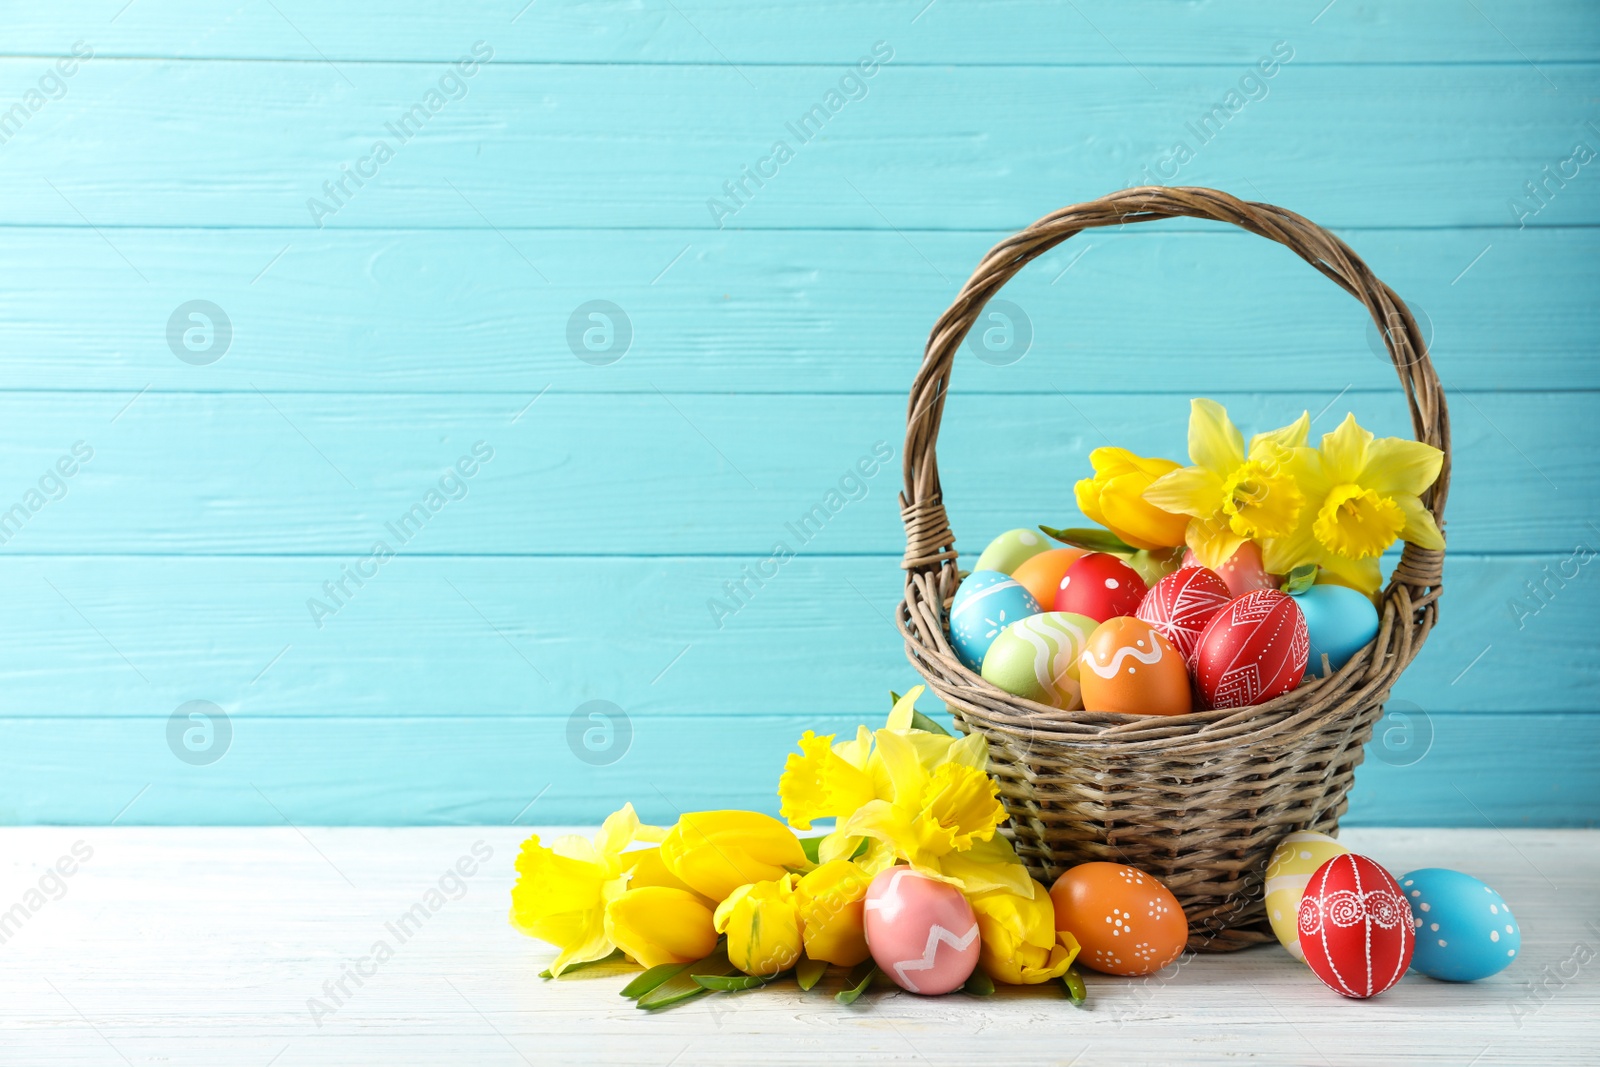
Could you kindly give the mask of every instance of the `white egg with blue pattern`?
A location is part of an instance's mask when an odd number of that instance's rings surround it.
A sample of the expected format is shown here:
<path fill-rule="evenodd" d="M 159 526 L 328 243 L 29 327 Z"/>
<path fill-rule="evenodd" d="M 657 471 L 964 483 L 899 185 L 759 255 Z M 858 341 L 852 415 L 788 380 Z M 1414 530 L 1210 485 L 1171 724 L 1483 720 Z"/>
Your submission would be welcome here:
<path fill-rule="evenodd" d="M 1041 608 L 1024 586 L 1000 571 L 977 570 L 971 573 L 962 583 L 955 594 L 950 613 L 950 639 L 959 659 L 971 670 L 978 671 L 990 646 L 1005 627 L 1018 620 L 1039 613 Z"/>
<path fill-rule="evenodd" d="M 1462 982 L 1473 981 L 1494 975 L 1509 965 L 1520 952 L 1520 929 L 1504 899 L 1493 889 L 1472 876 L 1447 868 L 1418 869 L 1402 876 L 1399 884 L 1410 906 L 1415 930 L 1415 949 L 1410 968 L 1439 980 Z"/>

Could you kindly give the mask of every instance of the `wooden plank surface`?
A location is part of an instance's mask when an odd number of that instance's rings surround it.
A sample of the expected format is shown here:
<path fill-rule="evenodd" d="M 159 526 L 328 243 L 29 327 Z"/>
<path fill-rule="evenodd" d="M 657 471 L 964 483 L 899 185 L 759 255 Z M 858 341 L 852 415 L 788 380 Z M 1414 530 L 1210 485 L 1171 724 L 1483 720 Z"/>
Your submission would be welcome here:
<path fill-rule="evenodd" d="M 491 392 L 899 392 L 907 389 L 928 332 L 959 284 L 1005 231 L 916 233 L 913 245 L 889 230 L 561 230 L 510 233 L 516 247 L 491 230 L 180 230 L 121 228 L 113 238 L 126 263 L 94 231 L 80 226 L 13 228 L 0 248 L 0 341 L 8 350 L 6 385 L 21 390 L 119 389 L 164 391 Z M 1197 393 L 1262 384 L 1328 391 L 1398 389 L 1393 370 L 1375 357 L 1377 334 L 1362 306 L 1284 249 L 1230 228 L 1183 229 L 1175 222 L 1086 233 L 1043 257 L 1010 283 L 1003 297 L 1026 315 L 1031 347 L 995 366 L 964 349 L 953 384 L 955 392 Z M 1354 230 L 1341 235 L 1429 323 L 1433 356 L 1450 390 L 1600 387 L 1592 339 L 1600 329 L 1600 262 L 1587 229 L 1534 226 L 1508 233 L 1442 229 Z M 172 358 L 165 326 L 175 307 L 200 296 L 221 306 L 234 331 L 218 361 L 199 368 Z M 632 341 L 617 363 L 596 367 L 573 354 L 566 329 L 577 307 L 593 299 L 611 300 L 627 315 Z M 1550 285 L 1549 264 L 1563 264 L 1564 285 Z M 533 277 L 518 250 L 550 278 L 546 286 Z M 93 314 L 85 314 L 84 291 L 94 292 Z M 1143 312 L 1145 291 L 1160 297 Z"/>
<path fill-rule="evenodd" d="M 411 550 L 455 554 L 768 554 L 831 490 L 840 496 L 807 530 L 831 552 L 904 552 L 897 505 L 906 399 L 895 394 L 598 394 L 268 395 L 248 389 L 222 394 L 89 392 L 0 393 L 0 477 L 20 496 L 78 442 L 94 450 L 58 500 L 38 509 L 6 544 L 8 553 L 365 554 L 462 459 L 479 447 L 493 452 L 463 484 L 465 497 L 434 509 Z M 976 554 L 994 535 L 1016 526 L 1081 524 L 1071 494 L 1092 449 L 1112 442 L 1144 454 L 1185 458 L 1188 396 L 1075 395 L 1065 375 L 1050 390 L 1022 396 L 951 393 L 938 440 L 943 491 L 962 550 Z M 1590 460 L 1600 437 L 1591 391 L 1540 391 L 1461 395 L 1452 424 L 1455 465 L 1445 526 L 1452 551 L 1568 553 L 1577 539 L 1594 538 L 1590 504 L 1600 472 Z M 1209 393 L 1253 432 L 1286 424 L 1304 411 L 1319 416 L 1313 433 L 1331 431 L 1348 410 L 1377 434 L 1411 436 L 1404 398 L 1394 385 L 1374 392 Z"/>
<path fill-rule="evenodd" d="M 1015 229 L 1057 206 L 1135 184 L 1207 184 L 1286 206 L 1327 226 L 1517 226 L 1507 202 L 1563 162 L 1589 133 L 1580 101 L 1600 93 L 1600 65 L 1562 66 L 1556 92 L 1528 65 L 1474 67 L 1469 78 L 1450 66 L 1393 65 L 1376 78 L 1329 66 L 1283 67 L 1250 104 L 1236 86 L 1254 68 L 1006 68 L 955 79 L 938 67 L 882 67 L 850 103 L 838 92 L 839 68 L 763 67 L 755 88 L 733 67 L 484 66 L 447 102 L 435 83 L 454 72 L 436 65 L 368 63 L 346 77 L 326 64 L 109 59 L 82 64 L 65 95 L 34 113 L 8 142 L 0 178 L 0 225 L 338 228 L 425 227 L 740 228 Z M 1600 223 L 1600 183 L 1579 181 L 1580 162 L 1533 218 L 1536 225 Z M 0 60 L 0 83 L 27 85 L 51 69 L 32 58 Z M 440 99 L 425 123 L 389 131 L 432 93 Z M 1233 91 L 1241 106 L 1203 129 L 1195 125 Z M 787 128 L 815 106 L 828 118 L 795 135 Z M 551 273 L 524 251 L 530 289 Z M 115 152 L 115 168 L 79 165 L 97 152 Z M 1341 146 L 1339 167 L 1316 165 L 1331 145 Z M 746 166 L 769 176 L 759 187 L 743 176 Z M 369 177 L 358 188 L 340 166 Z M 723 186 L 747 182 L 737 200 Z"/>
<path fill-rule="evenodd" d="M 81 0 L 69 26 L 51 9 L 23 7 L 11 16 L 5 46 L 8 53 L 54 55 L 84 36 L 106 55 L 144 57 L 295 59 L 306 62 L 392 60 L 449 61 L 473 35 L 488 37 L 507 62 L 715 64 L 847 63 L 857 41 L 894 38 L 906 61 L 954 66 L 978 64 L 1095 65 L 1194 63 L 1248 64 L 1256 60 L 1255 41 L 1281 39 L 1312 42 L 1328 63 L 1463 63 L 1528 64 L 1593 59 L 1600 50 L 1600 33 L 1582 0 L 1524 5 L 1514 0 L 1419 0 L 1395 6 L 1285 4 L 1262 0 L 1190 7 L 1149 0 L 1043 5 L 1027 0 L 991 0 L 933 5 L 905 0 L 832 0 L 797 6 L 740 3 L 736 0 L 648 0 L 622 9 L 592 0 L 546 0 L 530 5 L 506 0 L 457 0 L 444 8 L 424 0 L 391 0 L 387 20 L 374 20 L 363 10 L 296 0 L 240 6 L 205 0 L 175 0 L 123 12 L 124 0 Z"/>
<path fill-rule="evenodd" d="M 9 749 L 8 772 L 0 782 L 0 818 L 8 825 L 103 822 L 123 812 L 120 824 L 274 825 L 317 820 L 345 825 L 458 825 L 514 818 L 536 798 L 543 817 L 566 820 L 634 801 L 647 818 L 670 821 L 679 810 L 746 808 L 777 814 L 776 782 L 804 730 L 850 737 L 859 722 L 882 723 L 881 709 L 866 716 L 822 710 L 798 714 L 767 714 L 758 701 L 738 715 L 707 715 L 688 702 L 668 715 L 604 707 L 612 733 L 585 746 L 582 732 L 598 724 L 575 704 L 546 715 L 481 717 L 467 711 L 430 717 L 316 715 L 260 718 L 223 711 L 228 728 L 197 739 L 218 761 L 200 766 L 177 757 L 171 717 L 183 704 L 149 717 L 0 719 Z M 1450 713 L 1430 708 L 1420 699 L 1394 703 L 1367 749 L 1351 795 L 1350 825 L 1589 826 L 1600 824 L 1600 725 L 1592 713 Z M 903 669 L 891 681 L 902 687 L 914 679 Z M 609 699 L 599 686 L 587 701 Z M 178 728 L 194 726 L 185 708 Z M 1537 753 L 1536 772 L 1523 752 Z"/>
<path fill-rule="evenodd" d="M 832 1002 L 836 976 L 808 996 L 785 984 L 741 996 L 706 998 L 658 1016 L 647 1016 L 616 996 L 628 973 L 614 965 L 551 983 L 536 978 L 553 952 L 511 930 L 506 920 L 512 861 L 526 830 L 501 826 L 440 829 L 142 828 L 87 826 L 4 830 L 0 858 L 0 900 L 17 903 L 73 847 L 90 855 L 7 939 L 0 979 L 0 1051 L 9 1063 L 231 1065 L 402 1064 L 450 1061 L 480 1064 L 860 1063 L 1199 1064 L 1587 1063 L 1600 991 L 1592 962 L 1600 936 L 1600 848 L 1586 831 L 1346 830 L 1344 842 L 1398 873 L 1430 865 L 1467 870 L 1495 887 L 1511 905 L 1523 935 L 1521 957 L 1502 974 L 1469 985 L 1441 983 L 1413 974 L 1370 1002 L 1339 999 L 1277 946 L 1191 959 L 1146 981 L 1089 975 L 1090 1008 L 1079 1012 L 1054 990 L 1004 988 L 989 1000 L 874 994 L 849 1010 Z M 418 903 L 463 856 L 474 874 L 445 880 L 442 905 L 380 965 L 316 1022 L 308 1003 L 370 954 L 396 916 Z"/>
<path fill-rule="evenodd" d="M 583 701 L 604 696 L 638 715 L 666 722 L 683 715 L 855 716 L 865 722 L 885 713 L 886 692 L 915 684 L 892 619 L 904 582 L 895 557 L 827 554 L 819 549 L 790 559 L 758 587 L 750 578 L 761 557 L 397 557 L 343 598 L 325 592 L 324 583 L 342 580 L 354 557 L 52 557 L 0 561 L 0 594 L 11 611 L 29 620 L 29 635 L 0 650 L 0 717 L 164 718 L 182 701 L 203 697 L 244 718 L 312 718 L 329 711 L 367 718 L 528 717 L 558 722 Z M 1435 712 L 1509 713 L 1586 712 L 1600 700 L 1592 637 L 1595 609 L 1593 561 L 1561 586 L 1564 554 L 1449 557 L 1439 625 L 1394 692 Z M 728 582 L 745 582 L 740 601 L 726 593 Z M 1527 593 L 1528 582 L 1542 583 L 1541 600 Z"/>
<path fill-rule="evenodd" d="M 0 729 L 13 754 L 0 778 L 0 822 L 105 821 L 147 784 L 127 821 L 271 822 L 252 781 L 301 822 L 503 821 L 546 782 L 561 819 L 597 820 L 636 765 L 668 794 L 701 803 L 769 804 L 771 760 L 806 726 L 872 720 L 909 675 L 888 617 L 900 586 L 897 484 L 907 385 L 932 323 L 987 247 L 1044 211 L 1138 181 L 1216 185 L 1332 225 L 1428 320 L 1457 435 L 1443 622 L 1398 689 L 1437 734 L 1421 762 L 1372 749 L 1353 798 L 1359 821 L 1592 824 L 1600 808 L 1592 772 L 1600 694 L 1589 567 L 1555 578 L 1593 538 L 1599 185 L 1574 145 L 1600 146 L 1600 17 L 1580 0 L 1193 4 L 919 0 L 363 3 L 77 0 L 8 10 L 0 57 L 0 511 L 47 494 L 18 530 L 0 526 Z M 1310 409 L 1324 430 L 1348 407 L 1385 434 L 1407 430 L 1391 370 L 1376 358 L 1362 309 L 1279 247 L 1220 227 L 1167 222 L 1074 238 L 1007 287 L 1034 335 L 1026 358 L 999 367 L 962 352 L 940 446 L 947 500 L 967 559 L 1003 527 L 1074 520 L 1069 486 L 1106 440 L 1179 457 L 1187 398 L 1216 394 L 1256 429 Z M 320 629 L 306 605 L 481 439 L 497 456 Z M 723 628 L 707 609 L 881 440 L 888 464 Z M 709 207 L 880 40 L 890 58 L 730 217 Z M 624 763 L 596 769 L 572 756 L 561 728 L 588 699 L 612 699 L 639 724 L 639 745 Z M 164 737 L 176 706 L 212 700 L 238 729 L 227 759 L 200 767 L 176 760 Z M 592 299 L 619 304 L 634 332 L 624 359 L 597 367 L 570 346 L 573 312 Z M 180 360 L 168 336 L 174 310 L 196 298 L 219 304 L 234 331 L 221 360 Z M 398 152 L 328 215 L 307 206 L 382 137 Z M 405 143 L 385 129 L 437 87 L 450 96 Z M 61 489 L 41 479 L 80 439 L 95 454 Z M 495 57 L 459 84 L 439 80 L 480 39 Z M 46 77 L 74 44 L 88 59 L 61 82 Z"/>

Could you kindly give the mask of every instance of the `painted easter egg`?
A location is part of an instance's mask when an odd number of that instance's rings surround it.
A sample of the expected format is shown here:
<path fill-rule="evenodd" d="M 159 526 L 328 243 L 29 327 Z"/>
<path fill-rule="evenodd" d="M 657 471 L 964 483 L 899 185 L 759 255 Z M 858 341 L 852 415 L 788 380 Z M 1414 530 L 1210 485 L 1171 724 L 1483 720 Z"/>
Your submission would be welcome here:
<path fill-rule="evenodd" d="M 1394 877 L 1367 857 L 1349 853 L 1331 858 L 1312 874 L 1298 908 L 1298 928 L 1305 961 L 1326 986 L 1346 997 L 1365 998 L 1379 994 L 1397 983 L 1411 962 L 1414 946 L 1412 912 Z"/>
<path fill-rule="evenodd" d="M 1371 600 L 1357 590 L 1334 584 L 1317 584 L 1295 595 L 1294 599 L 1306 621 L 1309 643 L 1307 674 L 1320 677 L 1322 655 L 1327 654 L 1332 671 L 1337 671 L 1378 634 L 1380 618 Z"/>
<path fill-rule="evenodd" d="M 1289 834 L 1281 840 L 1272 853 L 1265 875 L 1265 905 L 1269 921 L 1278 940 L 1290 953 L 1303 962 L 1305 958 L 1299 943 L 1298 906 L 1312 874 L 1329 859 L 1350 851 L 1329 835 L 1311 831 L 1302 831 Z"/>
<path fill-rule="evenodd" d="M 1091 634 L 1080 657 L 1079 676 L 1081 697 L 1085 710 L 1128 714 L 1181 715 L 1193 710 L 1189 674 L 1177 649 L 1147 622 L 1123 615 L 1103 622 Z"/>
<path fill-rule="evenodd" d="M 1264 702 L 1295 689 L 1304 676 L 1309 645 L 1305 620 L 1293 598 L 1275 590 L 1258 590 L 1233 600 L 1217 613 L 1203 631 L 1195 657 L 1195 680 L 1204 698 L 1212 708 L 1236 708 Z"/>
<path fill-rule="evenodd" d="M 1058 584 L 1053 605 L 1054 611 L 1081 614 L 1102 622 L 1110 618 L 1134 614 L 1147 591 L 1145 584 L 1135 571 L 1115 556 L 1103 553 L 1087 553 L 1069 566 Z"/>
<path fill-rule="evenodd" d="M 1048 550 L 1023 561 L 1010 575 L 1024 586 L 1040 605 L 1053 605 L 1056 593 L 1067 570 L 1076 560 L 1087 554 L 1087 550 L 1069 547 L 1061 547 Z"/>
<path fill-rule="evenodd" d="M 959 889 L 902 865 L 882 870 L 868 886 L 863 909 L 865 937 L 874 962 L 900 987 L 910 992 L 931 995 L 947 993 L 963 985 L 975 969 L 980 953 L 979 930 L 973 909 Z"/>
<path fill-rule="evenodd" d="M 972 571 L 994 570 L 1009 575 L 1024 561 L 1049 549 L 1053 543 L 1041 532 L 1024 528 L 1017 528 L 1003 533 L 991 541 L 979 557 Z"/>
<path fill-rule="evenodd" d="M 1227 585 L 1232 596 L 1238 597 L 1250 592 L 1263 589 L 1278 589 L 1281 584 L 1281 578 L 1266 571 L 1262 563 L 1262 556 L 1259 548 L 1254 542 L 1246 541 L 1231 557 L 1215 570 Z M 1183 556 L 1183 567 L 1202 565 L 1191 550 Z"/>
<path fill-rule="evenodd" d="M 1021 585 L 1007 575 L 996 571 L 973 571 L 961 584 L 953 598 L 950 615 L 951 643 L 961 661 L 973 671 L 980 670 L 986 652 L 1001 631 L 1013 621 L 1039 613 L 1040 607 Z"/>
<path fill-rule="evenodd" d="M 1495 974 L 1507 967 L 1520 952 L 1520 929 L 1504 899 L 1488 885 L 1464 873 L 1439 867 L 1416 870 L 1402 876 L 1399 884 L 1411 907 L 1416 945 L 1411 967 L 1435 979 L 1460 982 L 1473 981 Z"/>
<path fill-rule="evenodd" d="M 1008 693 L 1067 710 L 1081 708 L 1078 659 L 1090 635 L 1098 625 L 1093 619 L 1069 613 L 1048 612 L 1030 616 L 1010 624 L 996 637 L 985 655 L 981 673 L 985 679 Z"/>
<path fill-rule="evenodd" d="M 1136 617 L 1150 624 L 1173 644 L 1187 663 L 1191 665 L 1205 626 L 1232 598 L 1227 586 L 1215 572 L 1201 567 L 1185 567 L 1162 578 L 1147 593 L 1136 612 Z"/>
<path fill-rule="evenodd" d="M 1078 961 L 1097 972 L 1123 976 L 1139 976 L 1157 972 L 1179 958 L 1188 940 L 1188 922 L 1175 897 L 1159 880 L 1135 868 L 1111 862 L 1091 862 L 1074 866 L 1061 875 L 1050 890 L 1058 929 L 1071 932 L 1081 947 Z"/>

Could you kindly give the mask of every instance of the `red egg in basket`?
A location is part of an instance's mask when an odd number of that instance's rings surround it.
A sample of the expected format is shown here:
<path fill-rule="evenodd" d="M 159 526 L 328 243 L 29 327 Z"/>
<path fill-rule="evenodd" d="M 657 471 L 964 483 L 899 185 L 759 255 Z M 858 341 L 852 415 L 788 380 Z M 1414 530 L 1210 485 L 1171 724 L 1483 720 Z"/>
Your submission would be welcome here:
<path fill-rule="evenodd" d="M 1134 615 L 1147 592 L 1147 587 L 1139 574 L 1117 557 L 1104 553 L 1091 553 L 1081 557 L 1066 570 L 1055 596 L 1054 610 L 1081 614 L 1101 623 L 1113 617 Z"/>
<path fill-rule="evenodd" d="M 1304 674 L 1310 646 L 1305 618 L 1292 597 L 1275 590 L 1258 590 L 1231 601 L 1213 617 L 1202 634 L 1195 658 L 1195 680 L 1205 700 L 1213 709 L 1242 707 L 1267 701 L 1297 688 Z"/>
<path fill-rule="evenodd" d="M 1171 642 L 1192 669 L 1202 633 L 1213 617 L 1227 605 L 1232 595 L 1222 578 L 1207 568 L 1192 566 L 1170 573 L 1158 581 L 1144 597 L 1136 613 L 1137 618 L 1148 623 Z"/>

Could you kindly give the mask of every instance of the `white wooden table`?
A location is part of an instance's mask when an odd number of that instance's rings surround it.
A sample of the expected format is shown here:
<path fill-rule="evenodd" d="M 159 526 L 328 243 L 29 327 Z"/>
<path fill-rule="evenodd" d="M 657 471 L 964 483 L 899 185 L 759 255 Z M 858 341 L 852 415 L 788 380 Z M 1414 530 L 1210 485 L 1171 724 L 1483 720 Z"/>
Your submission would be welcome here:
<path fill-rule="evenodd" d="M 1163 982 L 1088 976 L 1091 1010 L 1076 1010 L 1055 987 L 1002 991 L 988 999 L 875 994 L 848 1010 L 820 990 L 803 995 L 791 984 L 736 996 L 714 995 L 652 1017 L 617 996 L 626 970 L 610 965 L 552 983 L 536 977 L 553 953 L 507 925 L 508 891 L 522 828 L 333 829 L 328 828 L 9 828 L 0 835 L 0 980 L 0 1063 L 114 1065 L 468 1064 L 915 1063 L 937 1064 L 1260 1063 L 1592 1063 L 1600 1061 L 1600 833 L 1592 831 L 1347 830 L 1344 840 L 1397 873 L 1420 866 L 1448 866 L 1473 872 L 1503 892 L 1522 926 L 1523 952 L 1511 970 L 1477 984 L 1451 985 L 1412 975 L 1372 1002 L 1344 1001 L 1277 947 L 1195 959 Z M 493 854 L 457 885 L 402 943 L 391 927 L 466 856 L 471 868 L 474 845 Z M 393 956 L 377 962 L 371 955 L 380 940 L 393 946 Z M 332 1009 L 313 1019 L 313 998 Z"/>

